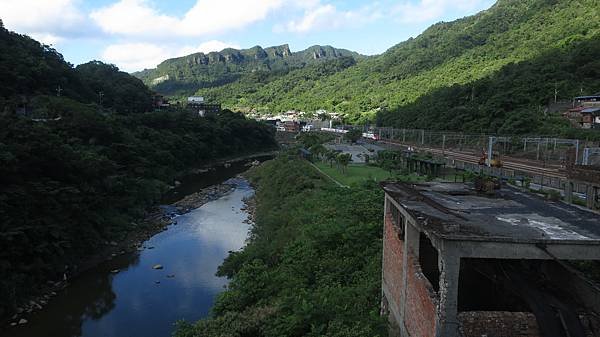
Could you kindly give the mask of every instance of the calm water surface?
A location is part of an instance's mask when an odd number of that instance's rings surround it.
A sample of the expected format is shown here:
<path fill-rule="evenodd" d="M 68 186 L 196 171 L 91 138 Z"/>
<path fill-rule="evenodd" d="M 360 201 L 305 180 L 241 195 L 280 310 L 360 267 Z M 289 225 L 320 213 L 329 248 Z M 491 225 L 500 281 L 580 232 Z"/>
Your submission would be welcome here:
<path fill-rule="evenodd" d="M 20 337 L 77 337 L 166 337 L 171 335 L 175 322 L 182 319 L 194 321 L 207 316 L 217 294 L 223 290 L 227 280 L 214 276 L 217 269 L 230 250 L 239 250 L 244 244 L 249 228 L 244 222 L 248 214 L 242 211 L 243 199 L 254 194 L 251 188 L 244 180 L 232 180 L 237 184 L 234 192 L 175 219 L 176 225 L 169 226 L 167 230 L 156 235 L 145 243 L 146 248 L 138 252 L 119 256 L 85 273 L 72 281 L 71 285 L 53 298 L 43 310 L 28 317 L 29 323 L 1 332 L 0 335 Z M 163 265 L 163 270 L 155 270 L 151 267 L 157 264 Z M 118 268 L 118 274 L 111 273 Z"/>

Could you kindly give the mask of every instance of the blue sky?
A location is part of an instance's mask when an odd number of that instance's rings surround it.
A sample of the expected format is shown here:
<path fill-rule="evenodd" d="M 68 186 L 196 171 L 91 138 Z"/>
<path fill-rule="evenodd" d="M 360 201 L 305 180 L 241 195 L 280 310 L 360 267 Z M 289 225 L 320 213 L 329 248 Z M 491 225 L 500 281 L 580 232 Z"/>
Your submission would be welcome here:
<path fill-rule="evenodd" d="M 197 52 L 217 51 L 226 47 L 247 48 L 257 45 L 264 47 L 288 43 L 294 52 L 316 44 L 329 45 L 371 55 L 381 53 L 396 44 L 420 33 L 433 23 L 452 20 L 479 12 L 490 7 L 495 1 L 489 0 L 382 0 L 374 1 L 296 0 L 0 0 L 0 17 L 8 29 L 29 35 L 58 49 L 70 63 L 77 64 L 96 59 L 115 64 L 125 71 L 134 71 L 153 67 L 165 59 Z"/>

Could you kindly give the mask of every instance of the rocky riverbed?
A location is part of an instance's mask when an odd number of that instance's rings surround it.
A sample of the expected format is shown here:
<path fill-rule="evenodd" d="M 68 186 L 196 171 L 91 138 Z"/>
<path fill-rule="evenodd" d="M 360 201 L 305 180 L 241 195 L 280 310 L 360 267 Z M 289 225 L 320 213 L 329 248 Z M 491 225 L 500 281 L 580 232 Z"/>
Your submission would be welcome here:
<path fill-rule="evenodd" d="M 250 197 L 243 199 L 244 205 L 241 210 L 247 212 L 248 216 L 248 217 L 244 222 L 248 224 L 253 224 L 255 223 L 256 211 L 256 199 L 254 195 Z"/>
<path fill-rule="evenodd" d="M 210 201 L 215 200 L 229 193 L 234 189 L 234 185 L 230 183 L 226 182 L 225 183 L 209 187 L 204 189 L 200 191 L 187 196 L 173 204 L 177 209 L 178 213 L 186 213 L 193 209 L 198 208 L 206 203 Z"/>

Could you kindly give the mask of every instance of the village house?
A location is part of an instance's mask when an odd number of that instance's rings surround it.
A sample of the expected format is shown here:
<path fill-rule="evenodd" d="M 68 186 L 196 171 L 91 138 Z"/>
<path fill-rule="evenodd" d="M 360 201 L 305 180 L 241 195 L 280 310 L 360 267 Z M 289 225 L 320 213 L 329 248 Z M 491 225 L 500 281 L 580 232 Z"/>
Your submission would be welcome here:
<path fill-rule="evenodd" d="M 154 94 L 153 100 L 153 104 L 154 108 L 160 109 L 162 108 L 166 108 L 170 107 L 170 104 L 167 97 L 166 99 L 163 95 L 159 94 Z"/>
<path fill-rule="evenodd" d="M 600 93 L 595 93 L 597 94 L 587 96 L 583 96 L 575 97 L 573 101 L 574 108 L 575 107 L 579 106 L 592 107 L 596 107 L 594 106 L 600 107 Z"/>
<path fill-rule="evenodd" d="M 293 121 L 285 121 L 283 124 L 283 126 L 286 132 L 299 132 L 300 130 L 300 123 Z"/>
<path fill-rule="evenodd" d="M 566 112 L 564 116 L 578 123 L 582 129 L 600 129 L 600 93 L 588 96 L 581 96 L 573 98 L 573 107 Z"/>
<path fill-rule="evenodd" d="M 209 103 L 205 102 L 204 97 L 196 96 L 191 96 L 193 97 L 188 97 L 187 102 L 187 107 L 191 109 L 201 117 L 205 117 L 218 114 L 221 110 L 221 104 L 217 103 Z"/>

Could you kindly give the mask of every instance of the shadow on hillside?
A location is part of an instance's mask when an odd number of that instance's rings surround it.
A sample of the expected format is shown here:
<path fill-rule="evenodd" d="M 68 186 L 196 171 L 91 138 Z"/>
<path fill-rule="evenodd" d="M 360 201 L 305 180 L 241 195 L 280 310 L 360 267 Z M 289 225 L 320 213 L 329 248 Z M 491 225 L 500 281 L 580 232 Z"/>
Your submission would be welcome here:
<path fill-rule="evenodd" d="M 477 133 L 482 132 L 509 134 L 523 134 L 530 133 L 553 134 L 564 133 L 569 124 L 557 115 L 548 114 L 545 110 L 549 103 L 554 101 L 555 90 L 558 90 L 557 99 L 570 101 L 574 97 L 581 94 L 591 94 L 600 91 L 600 35 L 588 39 L 571 41 L 559 48 L 531 60 L 508 64 L 492 75 L 467 84 L 440 88 L 420 98 L 416 102 L 394 109 L 380 112 L 377 117 L 377 124 L 402 128 L 415 128 L 464 131 Z"/>

